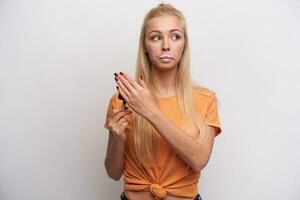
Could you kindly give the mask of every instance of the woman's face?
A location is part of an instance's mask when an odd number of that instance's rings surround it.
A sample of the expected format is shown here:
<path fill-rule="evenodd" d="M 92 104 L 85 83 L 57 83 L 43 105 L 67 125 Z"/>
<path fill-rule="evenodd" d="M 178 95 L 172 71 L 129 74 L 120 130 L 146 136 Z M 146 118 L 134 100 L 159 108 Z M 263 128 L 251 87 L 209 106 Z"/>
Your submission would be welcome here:
<path fill-rule="evenodd" d="M 184 47 L 185 42 L 184 33 L 182 26 L 179 19 L 174 16 L 164 16 L 160 17 L 156 17 L 149 20 L 147 26 L 145 34 L 145 42 L 146 52 L 148 53 L 150 61 L 152 66 L 160 70 L 168 70 L 176 67 L 176 70 L 178 64 L 181 59 Z"/>

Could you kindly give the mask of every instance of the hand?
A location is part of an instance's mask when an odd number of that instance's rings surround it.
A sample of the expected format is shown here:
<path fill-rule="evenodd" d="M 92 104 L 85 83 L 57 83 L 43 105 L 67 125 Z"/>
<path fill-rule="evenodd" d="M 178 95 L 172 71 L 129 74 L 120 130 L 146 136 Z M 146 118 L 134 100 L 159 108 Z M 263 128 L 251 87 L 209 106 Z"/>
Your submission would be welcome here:
<path fill-rule="evenodd" d="M 134 80 L 127 74 L 120 72 L 119 74 L 115 73 L 115 81 L 116 81 L 119 92 L 129 107 L 130 107 L 137 113 L 143 117 L 147 119 L 148 117 L 147 115 L 157 111 L 159 110 L 156 105 L 153 97 L 146 85 L 144 81 L 140 78 L 139 77 L 138 82 Z"/>
<path fill-rule="evenodd" d="M 127 124 L 128 126 L 128 120 L 124 117 L 129 114 L 130 114 L 131 111 L 129 111 L 124 107 L 120 107 L 122 108 L 117 108 L 112 110 L 112 115 L 110 119 L 109 120 L 109 124 L 108 122 L 109 129 L 113 134 L 113 136 L 122 141 L 125 141 L 126 139 L 126 135 L 125 131 Z"/>

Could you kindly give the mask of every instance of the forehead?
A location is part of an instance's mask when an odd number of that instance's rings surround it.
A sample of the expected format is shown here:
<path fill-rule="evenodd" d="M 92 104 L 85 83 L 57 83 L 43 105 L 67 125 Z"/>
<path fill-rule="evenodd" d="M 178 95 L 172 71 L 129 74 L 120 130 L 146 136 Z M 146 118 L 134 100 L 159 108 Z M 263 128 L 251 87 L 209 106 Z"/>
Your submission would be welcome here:
<path fill-rule="evenodd" d="M 154 30 L 157 30 L 161 32 L 169 32 L 170 30 L 177 29 L 181 30 L 183 32 L 182 24 L 178 17 L 174 16 L 162 16 L 158 17 L 155 17 L 148 21 L 146 29 L 146 34 Z"/>

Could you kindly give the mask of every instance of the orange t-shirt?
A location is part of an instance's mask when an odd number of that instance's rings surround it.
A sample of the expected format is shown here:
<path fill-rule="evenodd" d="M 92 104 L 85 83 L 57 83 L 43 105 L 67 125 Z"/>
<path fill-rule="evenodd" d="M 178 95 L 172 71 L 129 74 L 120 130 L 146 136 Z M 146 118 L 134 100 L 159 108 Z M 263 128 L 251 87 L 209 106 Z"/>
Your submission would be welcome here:
<path fill-rule="evenodd" d="M 196 196 L 198 192 L 198 183 L 201 172 L 196 172 L 183 161 L 172 149 L 169 145 L 159 134 L 155 134 L 157 144 L 154 155 L 157 160 L 157 166 L 153 167 L 145 168 L 140 165 L 135 154 L 134 135 L 132 129 L 132 119 L 129 118 L 129 122 L 127 126 L 127 133 L 124 152 L 125 165 L 124 172 L 124 190 L 143 191 L 150 190 L 151 194 L 157 199 L 163 198 L 166 194 L 179 197 L 192 198 Z M 201 117 L 205 124 L 212 126 L 216 128 L 216 136 L 221 133 L 221 128 L 218 115 L 217 106 L 217 99 L 214 92 L 204 87 L 194 87 L 193 90 L 197 112 Z M 159 99 L 160 110 L 175 124 L 179 126 L 180 120 L 180 116 L 177 98 L 177 96 L 168 97 Z M 104 126 L 108 129 L 108 119 L 111 114 L 112 109 L 122 107 L 122 101 L 117 98 L 117 93 L 111 97 L 107 112 L 106 121 Z"/>

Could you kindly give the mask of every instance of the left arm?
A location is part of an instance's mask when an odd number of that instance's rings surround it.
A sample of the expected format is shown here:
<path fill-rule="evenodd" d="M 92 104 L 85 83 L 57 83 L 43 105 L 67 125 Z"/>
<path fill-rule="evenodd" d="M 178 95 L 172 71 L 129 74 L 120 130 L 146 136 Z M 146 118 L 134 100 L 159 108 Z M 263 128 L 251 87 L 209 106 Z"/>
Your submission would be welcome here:
<path fill-rule="evenodd" d="M 172 122 L 160 111 L 156 105 L 154 100 L 145 83 L 139 78 L 138 83 L 130 78 L 127 74 L 123 73 L 123 75 L 118 75 L 116 81 L 119 87 L 119 91 L 122 97 L 133 110 L 146 119 L 150 123 L 172 148 L 177 154 L 180 158 L 196 171 L 200 171 L 205 167 L 209 160 L 212 151 L 216 129 L 210 126 L 206 126 L 207 136 L 202 144 L 199 137 L 195 140 L 190 136 L 183 130 L 179 128 Z"/>
<path fill-rule="evenodd" d="M 157 112 L 149 115 L 148 120 L 152 125 L 160 134 L 172 148 L 182 160 L 183 160 L 196 171 L 202 170 L 207 164 L 209 160 L 212 151 L 216 129 L 214 127 L 208 126 L 206 128 L 207 133 L 207 137 L 205 138 L 204 142 L 200 143 L 200 139 L 199 137 L 195 140 L 190 136 L 183 130 L 174 125 L 167 117 L 160 112 Z"/>

